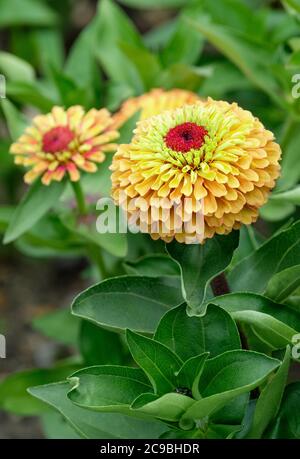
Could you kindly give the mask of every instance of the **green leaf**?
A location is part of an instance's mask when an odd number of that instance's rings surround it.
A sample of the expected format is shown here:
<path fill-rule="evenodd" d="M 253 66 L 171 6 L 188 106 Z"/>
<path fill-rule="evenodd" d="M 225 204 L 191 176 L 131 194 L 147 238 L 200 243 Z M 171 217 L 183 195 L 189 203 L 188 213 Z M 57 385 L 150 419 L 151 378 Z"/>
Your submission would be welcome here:
<path fill-rule="evenodd" d="M 265 436 L 272 439 L 300 439 L 300 382 L 294 382 L 286 387 L 283 398 L 278 415 L 273 424 Z"/>
<path fill-rule="evenodd" d="M 49 313 L 37 317 L 33 319 L 32 324 L 33 328 L 41 333 L 45 336 L 68 345 L 77 345 L 79 334 L 80 320 L 72 315 L 69 308 L 67 309 L 59 309 Z"/>
<path fill-rule="evenodd" d="M 292 343 L 293 336 L 297 334 L 297 332 L 294 328 L 290 327 L 282 322 L 267 314 L 255 311 L 242 311 L 240 312 L 233 312 L 232 316 L 236 321 L 250 325 L 264 342 L 274 349 L 280 349 L 286 347 L 286 345 Z"/>
<path fill-rule="evenodd" d="M 119 335 L 99 327 L 87 321 L 82 321 L 79 341 L 80 351 L 86 365 L 100 365 L 106 364 L 117 365 L 123 363 L 125 353 Z"/>
<path fill-rule="evenodd" d="M 1 100 L 1 105 L 7 124 L 11 139 L 16 141 L 23 133 L 26 127 L 28 126 L 28 122 L 23 114 L 17 110 L 17 108 L 7 99 Z"/>
<path fill-rule="evenodd" d="M 271 277 L 278 272 L 295 265 L 300 258 L 300 220 L 291 226 L 277 233 L 260 247 L 251 255 L 246 258 L 236 265 L 234 269 L 230 272 L 228 279 L 232 290 L 239 291 L 264 292 Z"/>
<path fill-rule="evenodd" d="M 125 268 L 128 273 L 135 275 L 156 277 L 167 276 L 180 276 L 180 271 L 178 265 L 171 258 L 166 255 L 162 254 L 153 254 L 144 256 L 134 261 L 128 261 L 124 263 Z"/>
<path fill-rule="evenodd" d="M 222 53 L 240 69 L 253 84 L 271 96 L 276 103 L 280 106 L 284 105 L 283 100 L 278 95 L 278 85 L 275 79 L 271 73 L 267 65 L 270 50 L 264 48 L 263 43 L 252 42 L 249 38 L 231 28 L 211 22 L 206 14 L 198 15 L 197 20 L 187 19 L 189 25 L 197 30 Z"/>
<path fill-rule="evenodd" d="M 190 28 L 185 19 L 186 16 L 191 17 L 193 14 L 193 10 L 186 9 L 179 16 L 174 26 L 174 31 L 161 54 L 161 58 L 164 66 L 166 67 L 175 63 L 195 64 L 201 52 L 203 44 L 203 39 L 196 30 Z"/>
<path fill-rule="evenodd" d="M 269 374 L 279 366 L 280 362 L 277 360 L 255 352 L 240 350 L 229 351 L 214 358 L 206 361 L 205 367 L 200 377 L 199 390 L 203 398 L 190 407 L 180 421 L 181 428 L 186 429 L 190 429 L 196 421 L 211 415 L 232 400 L 241 394 L 248 393 L 263 382 Z"/>
<path fill-rule="evenodd" d="M 79 87 L 84 87 L 88 89 L 88 85 L 92 83 L 97 72 L 97 77 L 100 81 L 100 76 L 97 68 L 94 49 L 97 35 L 98 19 L 96 16 L 81 33 L 73 45 L 67 58 L 64 70 L 65 74 L 74 80 Z"/>
<path fill-rule="evenodd" d="M 50 94 L 46 87 L 42 85 L 39 81 L 32 82 L 24 81 L 8 81 L 6 87 L 7 94 L 10 98 L 19 102 L 26 105 L 30 105 L 41 110 L 42 111 L 47 112 L 51 111 L 53 105 L 57 102 L 52 93 Z"/>
<path fill-rule="evenodd" d="M 154 338 L 171 349 L 184 361 L 192 357 L 194 357 L 205 352 L 209 352 L 211 356 L 215 356 L 225 351 L 240 348 L 240 340 L 237 328 L 233 320 L 228 313 L 216 306 L 212 305 L 208 306 L 206 314 L 202 317 L 192 316 L 187 316 L 185 304 L 169 310 L 161 320 L 156 331 Z"/>
<path fill-rule="evenodd" d="M 48 186 L 43 185 L 40 180 L 37 180 L 29 189 L 15 211 L 13 215 L 8 228 L 5 234 L 4 243 L 6 244 L 13 241 L 23 234 L 29 229 L 49 211 L 57 202 L 63 191 L 65 186 L 65 182 L 55 182 Z"/>
<path fill-rule="evenodd" d="M 70 375 L 76 369 L 76 365 L 61 365 L 51 369 L 38 369 L 28 370 L 10 375 L 0 382 L 0 405 L 1 409 L 16 414 L 29 416 L 39 414 L 49 408 L 44 404 L 34 399 L 27 391 L 28 386 L 44 384 L 63 379 Z"/>
<path fill-rule="evenodd" d="M 77 316 L 87 319 L 95 323 L 110 329 L 124 330 L 127 328 L 141 332 L 152 333 L 155 329 L 160 319 L 165 312 L 172 307 L 176 306 L 182 302 L 181 293 L 177 285 L 176 279 L 168 278 L 155 278 L 135 276 L 122 276 L 106 280 L 88 289 L 79 295 L 72 304 L 72 313 Z"/>
<path fill-rule="evenodd" d="M 43 2 L 35 0 L 11 0 L 8 2 L 5 0 L 0 0 L 0 9 L 1 13 L 0 22 L 0 27 L 25 26 L 37 26 L 39 27 L 56 25 L 57 21 L 57 15 Z"/>
<path fill-rule="evenodd" d="M 289 202 L 285 202 L 277 201 L 270 199 L 259 211 L 260 215 L 263 219 L 267 221 L 274 222 L 280 221 L 287 218 L 295 212 L 295 206 Z"/>
<path fill-rule="evenodd" d="M 68 395 L 69 399 L 78 406 L 98 411 L 109 412 L 120 412 L 128 415 L 131 403 L 142 393 L 151 391 L 151 387 L 148 380 L 140 369 L 127 367 L 106 365 L 102 366 L 94 366 L 80 370 L 75 373 L 69 378 L 73 386 Z"/>
<path fill-rule="evenodd" d="M 204 353 L 200 355 L 193 357 L 186 361 L 180 369 L 177 375 L 177 384 L 178 388 L 186 388 L 192 391 L 193 398 L 197 400 L 201 398 L 198 387 L 199 386 L 199 382 L 206 360 L 210 353 Z"/>
<path fill-rule="evenodd" d="M 82 437 L 78 435 L 78 434 L 62 416 L 62 415 L 54 411 L 50 411 L 45 413 L 40 416 L 42 424 L 43 432 L 47 439 L 81 439 Z"/>
<path fill-rule="evenodd" d="M 285 386 L 287 380 L 290 361 L 290 347 L 288 346 L 282 363 L 276 373 L 276 374 L 271 377 L 267 384 L 263 389 L 256 403 L 252 425 L 250 431 L 247 433 L 246 438 L 261 438 L 269 424 L 276 416 L 279 410 Z"/>
<path fill-rule="evenodd" d="M 143 89 L 146 91 L 151 89 L 155 83 L 162 69 L 161 68 L 160 62 L 157 56 L 146 49 L 123 42 L 120 42 L 120 48 L 121 50 L 136 69 L 143 85 Z"/>
<path fill-rule="evenodd" d="M 251 311 L 256 311 L 274 318 L 283 323 L 300 331 L 300 317 L 299 312 L 286 305 L 282 305 L 273 301 L 270 299 L 260 295 L 248 293 L 234 293 L 216 297 L 211 302 L 223 308 L 230 314 Z"/>
<path fill-rule="evenodd" d="M 137 123 L 140 119 L 140 110 L 138 110 L 138 111 L 134 113 L 134 115 L 129 118 L 120 128 L 119 130 L 120 134 L 118 141 L 119 144 L 130 144 L 133 136 L 133 133 Z"/>
<path fill-rule="evenodd" d="M 98 15 L 98 29 L 96 45 L 96 54 L 107 75 L 115 82 L 126 83 L 136 91 L 143 92 L 144 88 L 141 80 L 135 67 L 119 48 L 119 43 L 124 42 L 137 47 L 143 48 L 142 40 L 134 26 L 128 17 L 118 5 L 110 0 L 103 0 L 99 2 Z"/>
<path fill-rule="evenodd" d="M 127 330 L 126 336 L 129 349 L 136 363 L 144 370 L 152 384 L 155 393 L 163 395 L 162 394 L 173 391 L 176 387 L 176 380 L 175 373 L 179 370 L 182 365 L 182 362 L 177 355 L 165 346 L 156 341 L 137 334 L 129 330 Z"/>
<path fill-rule="evenodd" d="M 158 397 L 153 394 L 143 394 L 136 399 L 131 406 L 132 410 L 146 414 L 165 421 L 174 422 L 178 421 L 188 408 L 192 406 L 196 402 L 191 398 L 181 394 L 173 393 L 169 393 L 162 396 L 163 397 Z"/>
<path fill-rule="evenodd" d="M 0 53 L 0 69 L 7 79 L 14 80 L 30 81 L 34 80 L 35 76 L 35 72 L 33 67 L 29 63 L 18 57 L 6 52 L 2 51 Z"/>
<path fill-rule="evenodd" d="M 297 184 L 300 178 L 300 173 L 299 168 L 296 168 L 295 165 L 297 163 L 298 157 L 300 137 L 300 133 L 298 127 L 298 122 L 295 122 L 289 130 L 287 138 L 286 145 L 284 145 L 283 156 L 281 163 L 281 174 L 277 182 L 276 189 L 281 192 L 282 191 L 288 190 Z"/>
<path fill-rule="evenodd" d="M 274 275 L 270 280 L 267 286 L 265 294 L 268 297 L 279 303 L 284 303 L 287 298 L 295 292 L 300 286 L 300 265 L 295 265 L 280 272 Z"/>
<path fill-rule="evenodd" d="M 51 76 L 52 68 L 62 68 L 64 59 L 64 47 L 62 33 L 61 31 L 55 28 L 48 28 L 42 29 L 41 28 L 32 30 L 32 40 L 35 47 L 36 52 L 40 67 L 44 75 Z M 47 53 L 45 53 L 45 49 L 47 49 Z"/>
<path fill-rule="evenodd" d="M 141 419 L 137 420 L 120 414 L 112 413 L 101 413 L 78 407 L 68 399 L 67 394 L 70 389 L 70 384 L 66 382 L 63 382 L 30 388 L 29 391 L 32 395 L 47 403 L 61 413 L 67 421 L 83 438 L 96 439 L 108 439 L 117 438 L 122 439 L 139 438 L 144 439 L 157 438 L 167 429 L 161 422 L 155 422 L 145 421 Z"/>
<path fill-rule="evenodd" d="M 100 248 L 104 249 L 108 252 L 117 257 L 125 257 L 127 252 L 127 239 L 125 233 L 113 233 L 109 232 L 101 233 L 97 231 L 97 215 L 91 212 L 86 216 L 77 215 L 75 212 L 63 209 L 59 214 L 62 222 L 72 232 L 82 237 L 86 241 L 94 244 Z M 115 207 L 111 207 L 114 216 L 117 215 L 117 211 Z M 116 221 L 118 220 L 116 216 Z"/>
<path fill-rule="evenodd" d="M 272 193 L 270 199 L 273 201 L 283 201 L 291 203 L 291 204 L 300 205 L 300 186 L 296 186 L 296 187 L 287 191 L 282 192 Z"/>
<path fill-rule="evenodd" d="M 238 231 L 234 231 L 227 236 L 223 236 L 217 235 L 213 238 L 208 240 L 205 244 L 190 244 L 190 245 L 173 242 L 166 246 L 167 251 L 172 258 L 179 264 L 182 277 L 182 288 L 183 296 L 192 312 L 196 312 L 201 306 L 204 300 L 209 283 L 215 276 L 224 271 L 229 264 L 232 258 L 234 250 L 238 247 L 239 235 Z"/>

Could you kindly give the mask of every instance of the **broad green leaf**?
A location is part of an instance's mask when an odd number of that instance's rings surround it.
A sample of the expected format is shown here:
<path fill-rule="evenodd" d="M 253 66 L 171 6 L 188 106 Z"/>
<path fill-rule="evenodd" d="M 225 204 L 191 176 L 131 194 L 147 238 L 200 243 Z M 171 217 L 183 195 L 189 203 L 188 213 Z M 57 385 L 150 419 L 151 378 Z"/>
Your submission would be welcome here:
<path fill-rule="evenodd" d="M 178 388 L 182 388 L 190 390 L 195 400 L 197 400 L 201 398 L 198 387 L 199 386 L 199 382 L 206 360 L 210 353 L 204 353 L 200 355 L 193 357 L 186 361 L 180 369 L 177 375 L 177 382 Z"/>
<path fill-rule="evenodd" d="M 81 321 L 81 327 L 79 341 L 80 352 L 86 365 L 102 365 L 106 364 L 117 365 L 123 363 L 125 353 L 119 335 L 86 321 Z"/>
<path fill-rule="evenodd" d="M 193 399 L 184 395 L 175 393 L 169 393 L 157 398 L 154 394 L 143 394 L 134 401 L 131 407 L 133 411 L 144 413 L 165 421 L 174 422 L 178 421 L 188 408 L 192 406 L 195 402 Z"/>
<path fill-rule="evenodd" d="M 179 264 L 182 277 L 182 288 L 183 296 L 192 312 L 196 312 L 201 306 L 204 300 L 208 285 L 211 280 L 220 273 L 224 271 L 229 264 L 232 258 L 234 250 L 238 247 L 239 235 L 238 231 L 234 231 L 227 236 L 223 236 L 217 235 L 213 238 L 208 240 L 205 244 L 192 244 L 188 245 L 184 244 L 180 244 L 175 241 L 165 246 L 167 251 L 172 258 Z"/>
<path fill-rule="evenodd" d="M 255 352 L 240 350 L 226 352 L 212 359 L 207 360 L 203 371 L 200 378 L 199 390 L 203 398 L 192 405 L 181 419 L 180 424 L 183 429 L 190 429 L 196 421 L 211 415 L 239 395 L 249 392 L 262 383 L 270 373 L 276 369 L 279 365 L 280 361 Z"/>
<path fill-rule="evenodd" d="M 56 25 L 57 21 L 57 16 L 49 6 L 44 2 L 33 0 L 0 0 L 0 9 L 1 13 L 0 20 L 0 27 L 25 26 L 37 26 L 39 27 Z"/>
<path fill-rule="evenodd" d="M 228 313 L 216 306 L 212 305 L 208 306 L 206 314 L 202 317 L 192 316 L 187 316 L 185 304 L 169 310 L 161 320 L 156 331 L 154 338 L 174 351 L 181 359 L 185 361 L 190 358 L 197 356 L 205 352 L 209 352 L 211 356 L 215 356 L 228 350 L 232 350 L 240 348 L 240 340 L 237 328 L 233 320 Z"/>
<path fill-rule="evenodd" d="M 120 366 L 105 365 L 103 366 L 95 366 L 83 369 L 75 373 L 69 378 L 73 386 L 68 395 L 72 402 L 81 407 L 104 412 L 121 412 L 128 415 L 130 405 L 137 397 L 143 393 L 151 391 L 151 386 L 144 374 L 140 369 Z"/>
<path fill-rule="evenodd" d="M 1 100 L 1 105 L 7 124 L 11 139 L 14 141 L 20 136 L 28 125 L 28 122 L 25 117 L 8 99 Z"/>
<path fill-rule="evenodd" d="M 245 438 L 261 438 L 269 424 L 276 416 L 279 410 L 285 386 L 287 380 L 290 361 L 290 347 L 288 346 L 282 363 L 276 373 L 276 374 L 271 377 L 267 384 L 263 389 L 258 399 L 256 404 L 251 428 Z"/>
<path fill-rule="evenodd" d="M 267 314 L 255 311 L 242 311 L 240 312 L 233 312 L 232 316 L 236 321 L 247 324 L 252 326 L 256 333 L 271 347 L 275 349 L 280 349 L 286 347 L 286 345 L 292 343 L 293 336 L 297 334 L 297 332 L 294 328 L 290 327 L 282 322 Z"/>
<path fill-rule="evenodd" d="M 7 79 L 11 80 L 15 80 L 30 81 L 34 80 L 35 76 L 34 68 L 27 62 L 22 59 L 7 52 L 1 51 L 0 54 L 0 71 L 4 74 Z"/>
<path fill-rule="evenodd" d="M 136 275 L 156 277 L 167 276 L 180 276 L 180 271 L 178 265 L 171 258 L 166 255 L 162 254 L 153 254 L 144 256 L 134 261 L 128 261 L 124 263 L 126 271 L 130 274 Z"/>
<path fill-rule="evenodd" d="M 211 302 L 223 308 L 230 314 L 251 311 L 256 311 L 270 316 L 287 325 L 300 331 L 300 316 L 298 311 L 286 305 L 282 305 L 273 301 L 270 299 L 260 295 L 248 293 L 234 293 L 216 297 Z"/>
<path fill-rule="evenodd" d="M 297 260 L 300 260 L 300 220 L 298 222 L 276 234 L 261 246 L 251 255 L 246 258 L 236 265 L 234 269 L 230 272 L 228 278 L 231 289 L 237 291 L 264 292 L 271 277 L 275 274 L 298 263 Z"/>
<path fill-rule="evenodd" d="M 82 438 L 70 425 L 63 417 L 61 414 L 53 410 L 42 414 L 40 417 L 42 425 L 43 430 L 43 434 L 45 435 L 47 439 L 80 439 Z"/>
<path fill-rule="evenodd" d="M 296 291 L 300 286 L 300 265 L 295 265 L 280 272 L 274 275 L 270 280 L 267 286 L 265 294 L 268 297 L 279 303 L 284 303 L 286 299 Z"/>
<path fill-rule="evenodd" d="M 106 280 L 88 289 L 79 295 L 72 304 L 72 313 L 77 316 L 84 318 L 107 328 L 123 330 L 127 328 L 142 332 L 153 333 L 159 321 L 165 312 L 169 309 L 176 306 L 182 302 L 181 292 L 175 279 L 169 278 L 155 278 L 135 276 L 122 276 Z"/>
<path fill-rule="evenodd" d="M 129 330 L 127 330 L 126 336 L 129 349 L 136 363 L 144 370 L 152 384 L 155 392 L 156 393 L 161 395 L 167 392 L 172 392 L 176 387 L 176 380 L 175 373 L 178 372 L 182 365 L 182 362 L 176 354 L 162 344 L 154 340 L 135 333 Z"/>
<path fill-rule="evenodd" d="M 6 244 L 12 242 L 27 231 L 51 209 L 58 201 L 65 187 L 65 182 L 55 182 L 48 186 L 43 185 L 40 180 L 37 180 L 29 189 L 16 209 L 13 215 L 8 228 L 5 234 L 4 243 Z"/>
<path fill-rule="evenodd" d="M 261 241 L 259 236 L 252 226 L 244 225 L 240 231 L 240 235 L 239 244 L 234 254 L 230 267 L 232 269 L 233 266 L 249 255 L 259 247 Z"/>
<path fill-rule="evenodd" d="M 66 378 L 68 376 L 76 369 L 76 365 L 62 365 L 61 365 L 51 369 L 38 369 L 28 370 L 13 374 L 10 375 L 0 382 L 0 409 L 13 413 L 25 416 L 37 415 L 49 408 L 46 405 L 35 399 L 26 391 L 29 386 L 49 383 Z"/>
<path fill-rule="evenodd" d="M 32 324 L 33 328 L 41 333 L 46 336 L 50 338 L 68 345 L 77 345 L 79 334 L 80 324 L 80 320 L 72 315 L 70 309 L 64 309 L 59 309 L 49 313 L 37 317 L 33 319 Z"/>
<path fill-rule="evenodd" d="M 79 407 L 74 404 L 68 399 L 67 394 L 70 389 L 70 384 L 65 382 L 58 383 L 35 387 L 30 388 L 29 391 L 32 395 L 53 407 L 62 414 L 67 421 L 83 438 L 96 439 L 108 439 L 117 438 L 122 439 L 139 438 L 144 439 L 157 438 L 167 429 L 162 423 L 158 422 L 145 421 L 141 419 L 137 420 L 124 415 L 113 413 L 101 413 Z"/>
<path fill-rule="evenodd" d="M 280 408 L 279 412 L 273 424 L 270 428 L 265 436 L 272 439 L 300 439 L 300 382 L 294 382 L 286 387 L 283 398 Z"/>

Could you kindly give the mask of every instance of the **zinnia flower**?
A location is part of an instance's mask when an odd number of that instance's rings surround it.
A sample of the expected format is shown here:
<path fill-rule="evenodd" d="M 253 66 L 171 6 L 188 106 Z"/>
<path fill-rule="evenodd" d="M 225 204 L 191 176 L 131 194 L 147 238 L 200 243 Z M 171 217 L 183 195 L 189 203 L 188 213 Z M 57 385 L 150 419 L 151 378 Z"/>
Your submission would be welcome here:
<path fill-rule="evenodd" d="M 87 172 L 95 172 L 97 168 L 96 163 L 104 162 L 106 151 L 112 151 L 116 149 L 116 144 L 109 143 L 119 137 L 119 133 L 112 127 L 113 122 L 110 113 L 105 109 L 98 110 L 92 109 L 85 113 L 81 106 L 73 106 L 66 110 L 60 107 L 55 106 L 49 114 L 35 116 L 33 123 L 16 142 L 11 145 L 10 152 L 15 154 L 15 163 L 31 167 L 31 170 L 26 173 L 24 178 L 26 183 L 32 183 L 37 177 L 42 176 L 42 184 L 49 185 L 52 180 L 59 181 L 68 173 L 71 181 L 78 181 L 80 177 L 80 169 Z"/>
<path fill-rule="evenodd" d="M 250 224 L 258 218 L 258 208 L 265 203 L 269 192 L 274 186 L 279 173 L 280 146 L 274 142 L 273 133 L 265 129 L 261 122 L 248 111 L 242 109 L 236 103 L 230 104 L 223 101 L 215 101 L 209 98 L 194 105 L 189 105 L 154 116 L 138 123 L 132 142 L 128 145 L 120 145 L 112 163 L 112 195 L 116 203 L 125 209 L 130 218 L 145 228 L 155 238 L 159 237 L 168 242 L 175 238 L 180 242 L 201 242 L 217 233 L 226 234 L 244 224 Z M 195 217 L 200 210 L 203 216 L 203 229 L 195 224 Z M 146 217 L 151 213 L 150 222 Z M 156 225 L 153 231 L 153 221 Z M 183 219 L 185 224 L 182 231 Z"/>
<path fill-rule="evenodd" d="M 119 111 L 113 116 L 114 122 L 114 126 L 118 128 L 134 115 L 137 111 L 141 110 L 140 119 L 142 120 L 161 113 L 164 111 L 182 107 L 183 105 L 196 103 L 200 98 L 194 93 L 186 90 L 178 89 L 174 89 L 167 91 L 158 88 L 152 90 L 149 92 L 137 97 L 126 100 L 122 105 Z"/>

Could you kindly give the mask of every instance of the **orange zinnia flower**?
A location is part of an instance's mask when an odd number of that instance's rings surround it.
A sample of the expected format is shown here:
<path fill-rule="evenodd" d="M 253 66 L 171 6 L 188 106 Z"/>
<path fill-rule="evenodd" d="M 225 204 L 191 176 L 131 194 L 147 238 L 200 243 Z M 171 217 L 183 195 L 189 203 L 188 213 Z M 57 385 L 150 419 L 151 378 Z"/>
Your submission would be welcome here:
<path fill-rule="evenodd" d="M 160 89 L 154 89 L 149 92 L 137 97 L 126 100 L 122 105 L 119 111 L 113 116 L 114 122 L 114 126 L 118 128 L 134 115 L 137 111 L 141 110 L 140 119 L 142 120 L 161 113 L 166 110 L 174 109 L 182 106 L 186 104 L 193 104 L 200 100 L 198 95 L 192 92 L 180 89 L 174 89 L 167 91 Z"/>
<path fill-rule="evenodd" d="M 116 149 L 116 144 L 110 142 L 118 138 L 119 134 L 112 126 L 113 122 L 110 113 L 105 109 L 100 110 L 92 109 L 86 113 L 81 106 L 73 106 L 66 110 L 60 107 L 55 106 L 49 114 L 35 116 L 33 123 L 16 142 L 11 145 L 10 152 L 15 155 L 15 163 L 31 167 L 24 177 L 26 183 L 32 183 L 37 177 L 42 176 L 42 184 L 49 185 L 52 180 L 60 181 L 67 173 L 72 181 L 78 181 L 80 177 L 79 169 L 89 172 L 95 172 L 97 168 L 96 163 L 104 162 L 106 151 L 112 151 Z"/>
<path fill-rule="evenodd" d="M 112 164 L 112 195 L 116 203 L 124 208 L 130 217 L 139 225 L 145 224 L 145 216 L 151 214 L 151 221 L 146 221 L 146 230 L 155 238 L 159 237 L 168 242 L 175 238 L 180 242 L 201 242 L 217 233 L 226 234 L 244 224 L 250 224 L 258 218 L 258 209 L 266 202 L 269 192 L 274 186 L 280 170 L 279 163 L 281 151 L 271 132 L 265 129 L 261 122 L 248 111 L 242 109 L 236 103 L 230 104 L 223 101 L 216 101 L 210 99 L 157 115 L 139 122 L 131 144 L 120 145 Z M 196 215 L 200 208 L 203 216 L 203 229 L 194 225 Z M 182 217 L 182 207 L 186 198 L 190 199 Z M 182 231 L 182 219 L 186 225 Z M 157 228 L 153 230 L 153 220 Z"/>

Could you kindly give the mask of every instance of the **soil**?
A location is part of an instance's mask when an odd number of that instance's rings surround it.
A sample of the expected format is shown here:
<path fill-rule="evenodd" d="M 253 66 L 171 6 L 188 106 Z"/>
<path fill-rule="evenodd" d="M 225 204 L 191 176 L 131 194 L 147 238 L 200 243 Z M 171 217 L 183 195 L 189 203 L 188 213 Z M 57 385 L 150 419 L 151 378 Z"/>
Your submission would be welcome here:
<path fill-rule="evenodd" d="M 61 307 L 68 307 L 75 295 L 87 286 L 81 275 L 85 266 L 85 260 L 55 260 L 51 261 L 39 260 L 33 260 L 23 257 L 17 254 L 0 257 L 0 331 L 6 336 L 6 359 L 0 359 L 0 381 L 6 376 L 14 372 L 37 367 L 51 367 L 57 357 L 69 356 L 71 350 L 43 336 L 32 328 L 31 323 L 33 318 Z M 17 415 L 0 412 L 0 439 L 44 438 L 38 418 L 33 417 L 21 417 Z"/>

